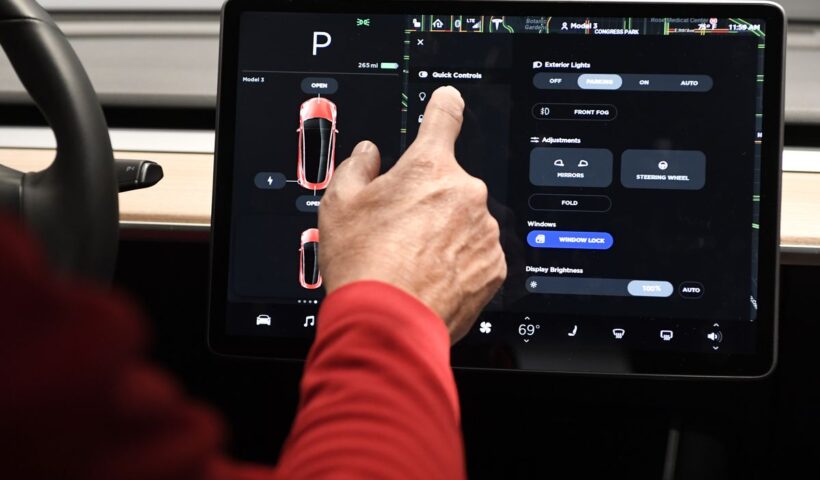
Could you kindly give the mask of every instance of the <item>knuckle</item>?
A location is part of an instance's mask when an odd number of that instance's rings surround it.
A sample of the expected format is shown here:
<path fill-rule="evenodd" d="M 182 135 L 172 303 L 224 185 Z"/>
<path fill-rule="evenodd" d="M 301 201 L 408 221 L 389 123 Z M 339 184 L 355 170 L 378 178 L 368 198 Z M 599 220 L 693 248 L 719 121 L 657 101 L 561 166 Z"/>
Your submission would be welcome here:
<path fill-rule="evenodd" d="M 486 203 L 488 196 L 488 190 L 486 184 L 478 178 L 468 176 L 464 183 L 464 187 L 471 200 L 482 203 Z"/>
<path fill-rule="evenodd" d="M 332 210 L 339 198 L 338 188 L 335 188 L 335 184 L 331 183 L 326 190 L 325 194 L 322 196 L 320 206 L 320 212 Z"/>
<path fill-rule="evenodd" d="M 498 223 L 496 222 L 495 222 L 493 234 L 495 239 L 499 246 L 500 249 L 501 247 L 502 232 Z"/>
<path fill-rule="evenodd" d="M 499 264 L 498 272 L 496 276 L 498 286 L 501 285 L 506 279 L 508 271 L 507 265 L 502 254 L 501 260 Z"/>
<path fill-rule="evenodd" d="M 500 237 L 500 227 L 498 222 L 495 218 L 488 214 L 487 216 L 488 218 L 487 222 L 489 231 L 493 238 L 496 242 Z"/>
<path fill-rule="evenodd" d="M 485 182 L 477 178 L 473 177 L 474 178 L 473 183 L 473 187 L 477 195 L 481 198 L 486 199 L 488 196 L 488 188 Z"/>

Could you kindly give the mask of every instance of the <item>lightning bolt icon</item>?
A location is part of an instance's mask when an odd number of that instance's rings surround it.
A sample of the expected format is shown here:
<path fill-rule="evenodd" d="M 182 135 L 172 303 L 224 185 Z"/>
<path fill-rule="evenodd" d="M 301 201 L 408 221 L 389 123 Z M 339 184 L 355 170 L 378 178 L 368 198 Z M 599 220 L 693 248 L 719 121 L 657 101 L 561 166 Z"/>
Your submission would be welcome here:
<path fill-rule="evenodd" d="M 270 176 L 267 178 L 267 182 L 269 186 L 271 186 L 273 181 L 272 176 Z"/>

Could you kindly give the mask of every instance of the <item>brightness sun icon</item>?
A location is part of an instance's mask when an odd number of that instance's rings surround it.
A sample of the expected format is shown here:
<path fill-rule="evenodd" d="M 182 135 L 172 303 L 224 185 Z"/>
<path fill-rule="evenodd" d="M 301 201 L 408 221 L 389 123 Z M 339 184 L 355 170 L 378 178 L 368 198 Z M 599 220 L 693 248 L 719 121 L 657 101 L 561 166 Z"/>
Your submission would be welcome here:
<path fill-rule="evenodd" d="M 537 281 L 531 281 L 529 284 L 530 288 L 535 289 L 538 285 Z"/>

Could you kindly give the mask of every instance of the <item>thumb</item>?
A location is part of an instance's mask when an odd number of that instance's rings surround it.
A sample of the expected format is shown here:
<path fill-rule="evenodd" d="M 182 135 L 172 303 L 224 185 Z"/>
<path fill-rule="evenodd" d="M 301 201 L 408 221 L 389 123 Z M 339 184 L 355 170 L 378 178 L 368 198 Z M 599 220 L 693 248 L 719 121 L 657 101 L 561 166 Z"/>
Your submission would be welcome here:
<path fill-rule="evenodd" d="M 381 161 L 379 151 L 375 144 L 369 141 L 361 141 L 353 150 L 350 157 L 340 164 L 336 170 L 327 191 L 334 191 L 335 194 L 345 196 L 354 194 L 369 184 L 379 173 Z"/>
<path fill-rule="evenodd" d="M 427 105 L 415 142 L 424 145 L 434 145 L 450 151 L 454 151 L 454 145 L 461 130 L 465 105 L 459 91 L 452 86 L 441 87 L 434 91 Z"/>

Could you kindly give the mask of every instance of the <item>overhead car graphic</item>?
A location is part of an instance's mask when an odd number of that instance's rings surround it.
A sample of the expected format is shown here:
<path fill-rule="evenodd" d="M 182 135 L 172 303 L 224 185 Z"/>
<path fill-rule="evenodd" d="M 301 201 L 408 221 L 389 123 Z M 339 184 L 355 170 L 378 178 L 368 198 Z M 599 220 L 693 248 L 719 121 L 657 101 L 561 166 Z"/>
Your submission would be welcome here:
<path fill-rule="evenodd" d="M 324 98 L 316 97 L 308 100 L 301 105 L 300 112 L 297 176 L 299 185 L 310 190 L 321 190 L 326 188 L 333 174 L 335 161 L 335 151 L 337 108 L 334 103 Z"/>
<path fill-rule="evenodd" d="M 299 280 L 302 287 L 308 289 L 316 289 L 320 287 L 322 283 L 322 279 L 319 270 L 318 262 L 319 246 L 319 230 L 314 228 L 304 231 L 301 236 L 300 257 L 300 269 Z"/>

